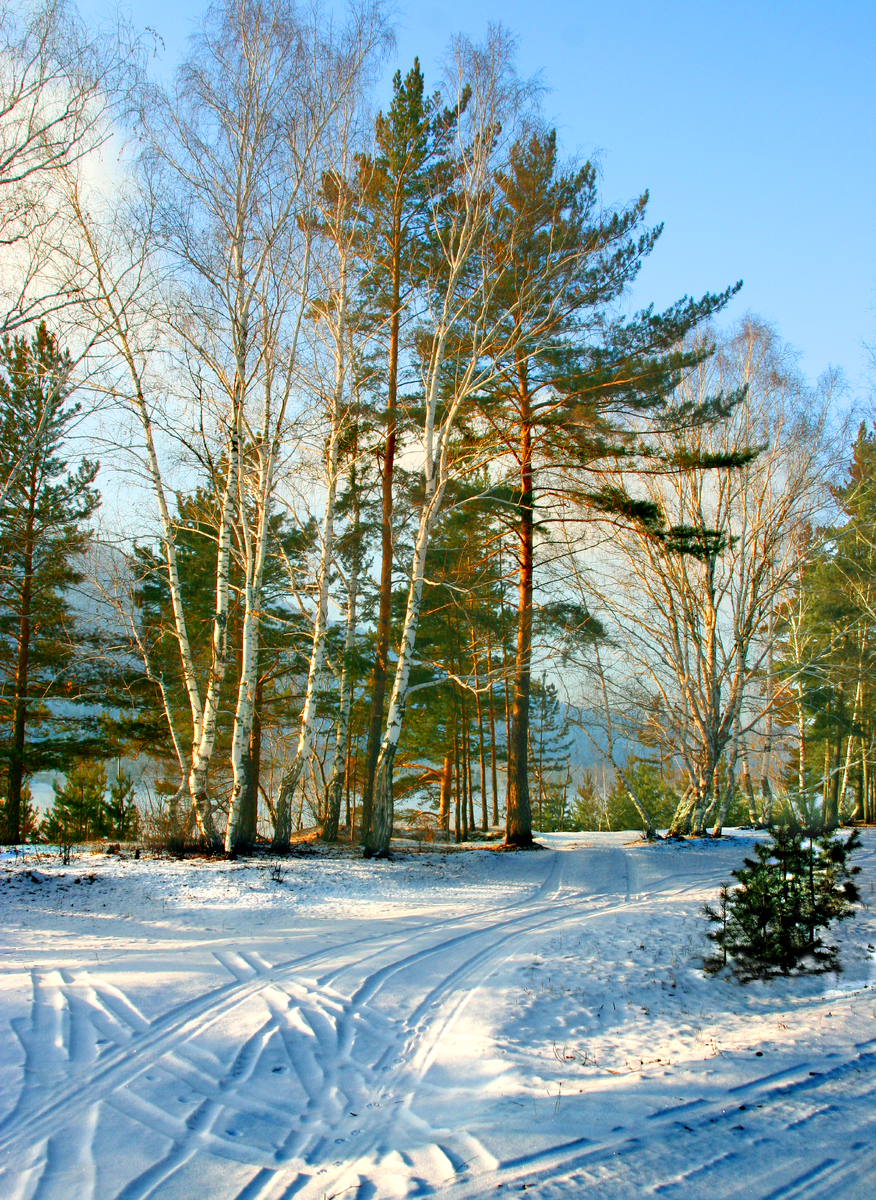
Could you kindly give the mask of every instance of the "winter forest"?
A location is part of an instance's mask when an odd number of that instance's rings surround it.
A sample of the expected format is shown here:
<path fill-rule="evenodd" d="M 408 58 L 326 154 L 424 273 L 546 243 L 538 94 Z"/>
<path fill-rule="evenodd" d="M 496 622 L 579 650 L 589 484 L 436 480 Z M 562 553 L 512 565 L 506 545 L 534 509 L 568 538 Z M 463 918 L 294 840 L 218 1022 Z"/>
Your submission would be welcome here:
<path fill-rule="evenodd" d="M 12 1089 L 0 1115 L 0 1175 L 19 1197 L 479 1195 L 534 1179 L 544 1195 L 634 1196 L 672 1176 L 678 1197 L 704 1195 L 653 1139 L 637 1158 L 621 1133 L 631 1105 L 674 1137 L 670 1105 L 714 1088 L 689 1132 L 701 1171 L 727 1088 L 756 1108 L 805 1104 L 809 1095 L 715 1066 L 778 1033 L 775 1050 L 811 1089 L 824 1019 L 847 1007 L 834 1122 L 872 1123 L 872 1042 L 861 1041 L 874 933 L 866 909 L 876 813 L 876 425 L 832 368 L 811 382 L 795 349 L 765 316 L 725 317 L 743 282 L 716 278 L 712 290 L 656 307 L 636 284 L 661 235 L 645 189 L 618 205 L 604 199 L 598 161 L 580 157 L 545 116 L 545 81 L 518 70 L 517 38 L 500 23 L 398 62 L 392 11 L 379 0 L 322 6 L 285 0 L 216 0 L 204 12 L 173 74 L 153 70 L 161 38 L 118 15 L 93 23 L 64 0 L 0 4 L 0 803 L 8 952 L 38 957 L 59 936 L 69 958 L 28 967 L 0 1065 Z M 793 1188 L 793 1160 L 836 1138 L 830 1121 L 810 1141 L 786 1112 L 791 1176 L 761 1166 L 753 1187 L 711 1163 L 714 1195 L 822 1195 Z M 149 927 L 156 950 L 100 980 L 81 955 L 100 908 L 98 940 Z M 503 1041 L 471 1069 L 493 1000 L 520 987 Z M 860 1157 L 814 1171 L 833 1195 L 856 1197 L 868 1173 Z M 583 1166 L 588 1094 L 606 1087 L 599 1163 Z M 195 971 L 200 999 L 155 995 L 158 976 Z M 522 1113 L 482 1116 L 513 1074 Z M 840 949 L 817 933 L 848 917 Z M 191 1096 L 178 1120 L 168 1109 L 173 1088 Z M 692 1076 L 655 1085 L 682 1063 Z M 509 1128 L 504 1152 L 488 1131 Z"/>
<path fill-rule="evenodd" d="M 873 811 L 869 670 L 873 441 L 866 422 L 851 445 L 833 377 L 808 386 L 776 330 L 754 316 L 721 333 L 713 322 L 739 284 L 656 311 L 624 302 L 661 229 L 648 225 L 646 192 L 619 209 L 602 207 L 594 165 L 565 159 L 555 133 L 540 121 L 538 88 L 515 75 L 513 39 L 496 26 L 481 46 L 459 39 L 448 50 L 445 79 L 426 79 L 418 61 L 396 72 L 389 109 L 372 114 L 374 76 L 388 53 L 389 28 L 378 5 L 335 19 L 278 5 L 234 4 L 212 8 L 169 89 L 149 85 L 146 44 L 122 30 L 92 41 L 72 11 L 55 5 L 7 20 L 3 141 L 2 562 L 3 793 L 6 841 L 157 838 L 240 850 L 267 839 L 280 850 L 303 828 L 360 839 L 368 853 L 386 853 L 394 820 L 464 839 L 503 827 L 509 845 L 526 845 L 536 830 L 636 828 L 719 834 L 725 823 L 768 823 L 776 805 L 803 819 L 817 809 L 866 821 Z M 46 771 L 62 776 L 48 813 L 37 811 L 28 781 Z"/>

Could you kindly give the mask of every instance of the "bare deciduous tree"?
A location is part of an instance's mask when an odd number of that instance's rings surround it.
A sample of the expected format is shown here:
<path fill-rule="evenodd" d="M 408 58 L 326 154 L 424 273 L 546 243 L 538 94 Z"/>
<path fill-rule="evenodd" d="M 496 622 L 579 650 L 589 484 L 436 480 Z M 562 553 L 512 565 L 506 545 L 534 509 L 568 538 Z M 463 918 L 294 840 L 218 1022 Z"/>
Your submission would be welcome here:
<path fill-rule="evenodd" d="M 66 171 L 94 155 L 112 134 L 112 117 L 120 112 L 139 72 L 139 47 L 123 24 L 90 29 L 67 0 L 44 0 L 33 7 L 5 2 L 0 10 L 0 244 L 4 249 L 0 291 L 3 296 L 0 329 L 6 332 L 78 303 L 78 280 L 66 271 L 66 255 L 61 252 L 67 228 L 65 205 L 57 203 L 59 182 Z"/>
<path fill-rule="evenodd" d="M 612 638 L 615 648 L 608 674 L 612 706 L 624 715 L 625 735 L 658 746 L 681 766 L 688 782 L 670 831 L 702 834 L 710 818 L 719 834 L 735 787 L 735 769 L 741 755 L 747 767 L 745 738 L 757 730 L 765 758 L 771 753 L 776 695 L 771 661 L 779 633 L 777 611 L 797 575 L 803 532 L 822 511 L 831 470 L 830 425 L 834 379 L 825 379 L 815 395 L 804 386 L 790 355 L 770 327 L 749 316 L 681 385 L 677 401 L 683 406 L 699 405 L 715 393 L 745 390 L 727 419 L 707 426 L 668 425 L 658 440 L 664 467 L 639 476 L 640 493 L 665 513 L 665 529 L 628 527 L 615 534 L 588 582 L 613 620 Z M 729 755 L 723 795 L 716 786 L 718 763 Z M 744 465 L 725 465 L 747 450 L 757 451 Z"/>

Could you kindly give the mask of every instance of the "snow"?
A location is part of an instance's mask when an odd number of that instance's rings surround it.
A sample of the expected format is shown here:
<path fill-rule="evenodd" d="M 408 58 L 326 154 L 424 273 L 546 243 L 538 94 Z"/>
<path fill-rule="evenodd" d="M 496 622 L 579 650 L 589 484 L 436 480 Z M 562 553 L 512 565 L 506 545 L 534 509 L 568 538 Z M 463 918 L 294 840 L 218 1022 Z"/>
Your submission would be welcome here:
<path fill-rule="evenodd" d="M 870 1198 L 876 1166 L 876 923 L 871 907 L 876 879 L 876 833 L 867 831 L 859 861 L 865 906 L 838 930 L 844 973 L 747 984 L 703 976 L 703 906 L 745 854 L 751 835 L 736 833 L 720 842 L 645 845 L 630 834 L 544 835 L 541 853 L 401 851 L 394 862 L 365 861 L 344 850 L 286 860 L 277 881 L 267 861 L 137 859 L 82 853 L 66 867 L 54 856 L 0 859 L 0 1192 L 8 1200 L 315 1200 L 438 1195 L 453 1200 L 531 1190 L 537 1197 L 795 1197 Z"/>

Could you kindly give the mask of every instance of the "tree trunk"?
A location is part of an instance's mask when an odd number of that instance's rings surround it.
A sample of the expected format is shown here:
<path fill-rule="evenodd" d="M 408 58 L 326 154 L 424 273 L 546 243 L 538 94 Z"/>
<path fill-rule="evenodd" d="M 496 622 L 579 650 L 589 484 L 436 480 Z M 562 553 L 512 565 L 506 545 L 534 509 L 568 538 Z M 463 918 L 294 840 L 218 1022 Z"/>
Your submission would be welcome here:
<path fill-rule="evenodd" d="M 864 781 L 863 758 L 863 739 L 861 739 L 861 760 L 858 764 L 857 775 L 856 798 L 856 804 L 852 819 L 855 823 L 866 821 L 866 811 Z"/>
<path fill-rule="evenodd" d="M 474 807 L 472 768 L 471 722 L 467 717 L 466 724 L 466 755 L 467 777 L 468 805 L 468 814 L 467 831 L 469 836 L 476 826 Z"/>
<path fill-rule="evenodd" d="M 488 804 L 485 749 L 483 709 L 478 670 L 477 652 L 474 631 L 472 629 L 472 648 L 478 733 L 481 800 L 481 828 L 484 833 L 488 827 Z"/>
<path fill-rule="evenodd" d="M 697 791 L 692 781 L 682 795 L 680 799 L 667 834 L 668 838 L 682 836 L 689 830 L 691 815 L 696 805 L 697 799 Z"/>
<path fill-rule="evenodd" d="M 510 739 L 508 750 L 508 785 L 506 805 L 506 846 L 528 846 L 533 843 L 528 771 L 529 722 L 530 708 L 533 580 L 534 552 L 534 523 L 531 404 L 525 374 L 525 366 L 520 365 L 519 372 L 521 415 L 520 460 L 521 482 L 518 527 L 519 557 L 517 646 L 513 686 Z"/>
<path fill-rule="evenodd" d="M 240 399 L 237 400 L 229 440 L 228 464 L 218 537 L 216 584 L 216 605 L 213 623 L 210 675 L 203 707 L 203 715 L 199 738 L 196 731 L 189 782 L 190 792 L 202 838 L 213 847 L 220 848 L 221 842 L 215 829 L 207 786 L 208 773 L 215 744 L 222 686 L 226 672 L 231 528 L 233 523 L 233 506 L 237 495 L 240 466 Z"/>
<path fill-rule="evenodd" d="M 400 323 L 401 213 L 398 209 L 394 214 L 392 255 L 391 304 L 386 419 L 386 440 L 382 466 L 381 495 L 381 567 L 374 667 L 372 672 L 371 705 L 365 756 L 365 766 L 362 799 L 361 840 L 366 847 L 379 840 L 372 830 L 373 797 L 383 729 L 385 692 L 388 678 L 391 616 L 393 552 L 392 537 L 393 479 L 397 434 L 397 387 Z"/>
<path fill-rule="evenodd" d="M 461 841 L 460 807 L 461 781 L 460 756 L 459 723 L 458 718 L 457 699 L 454 692 L 453 708 L 454 716 L 454 795 L 455 802 L 454 819 L 454 839 L 457 844 Z"/>
<path fill-rule="evenodd" d="M 257 840 L 261 749 L 262 733 L 261 710 L 263 694 L 263 678 L 259 677 L 256 687 L 255 701 L 248 750 L 246 759 L 247 767 L 246 785 L 241 810 L 240 837 L 240 849 L 251 849 Z"/>
<path fill-rule="evenodd" d="M 492 672 L 491 634 L 488 627 L 487 651 L 488 655 L 488 672 L 490 683 L 488 698 L 488 704 L 490 731 L 491 779 L 492 793 L 492 827 L 497 827 L 499 823 L 497 766 L 496 743 L 496 724 Z"/>
<path fill-rule="evenodd" d="M 28 693 L 33 577 L 34 525 L 38 483 L 36 462 L 31 466 L 27 517 L 25 527 L 24 564 L 20 606 L 12 731 L 8 765 L 8 788 L 5 837 L 9 844 L 18 845 L 21 839 L 21 801 L 24 776 L 24 754 L 28 706 Z"/>
<path fill-rule="evenodd" d="M 774 672 L 773 652 L 774 632 L 773 608 L 771 604 L 769 611 L 767 626 L 768 647 L 765 689 L 767 705 L 764 721 L 764 738 L 763 761 L 761 780 L 761 789 L 763 797 L 763 809 L 762 816 L 763 824 L 768 827 L 772 824 L 772 811 L 774 800 L 769 777 L 771 769 L 773 732 Z"/>
<path fill-rule="evenodd" d="M 840 805 L 841 799 L 839 790 L 842 750 L 842 727 L 840 721 L 842 710 L 841 706 L 837 714 L 836 733 L 832 756 L 833 768 L 830 772 L 830 777 L 828 791 L 829 802 L 825 812 L 825 821 L 830 827 L 839 824 L 840 818 Z"/>
<path fill-rule="evenodd" d="M 453 767 L 453 757 L 451 753 L 445 753 L 441 781 L 441 787 L 438 824 L 446 841 L 449 836 L 450 801 L 452 789 Z"/>
<path fill-rule="evenodd" d="M 276 806 L 276 824 L 272 844 L 273 851 L 282 853 L 288 849 L 291 832 L 291 813 L 295 792 L 312 752 L 315 724 L 317 691 L 323 665 L 327 625 L 329 578 L 334 552 L 334 524 L 337 484 L 338 445 L 340 433 L 339 394 L 333 407 L 327 466 L 328 481 L 319 564 L 317 609 L 314 620 L 314 631 L 304 703 L 299 722 L 299 736 L 294 762 L 281 780 Z"/>
<path fill-rule="evenodd" d="M 357 507 L 354 514 L 354 536 L 356 540 L 348 584 L 346 630 L 343 663 L 339 688 L 340 698 L 339 714 L 336 729 L 335 750 L 327 800 L 327 811 L 321 838 L 329 843 L 337 841 L 341 805 L 346 779 L 346 766 L 349 755 L 349 736 L 354 680 L 354 662 L 359 560 L 358 537 L 359 516 Z"/>
<path fill-rule="evenodd" d="M 371 817 L 367 830 L 363 828 L 362 840 L 365 857 L 388 856 L 393 820 L 392 770 L 403 724 L 413 657 L 422 605 L 425 563 L 431 529 L 440 507 L 447 475 L 439 482 L 436 478 L 436 467 L 431 445 L 426 446 L 427 488 L 414 545 L 406 609 L 401 635 L 399 653 L 375 778 Z M 434 390 L 437 391 L 437 374 L 441 359 L 438 355 Z M 427 402 L 431 405 L 437 401 L 433 397 Z"/>
<path fill-rule="evenodd" d="M 253 777 L 252 739 L 260 682 L 259 658 L 260 642 L 258 611 L 264 555 L 261 544 L 254 555 L 248 528 L 245 532 L 247 584 L 242 634 L 242 659 L 234 719 L 231 754 L 233 785 L 226 831 L 225 852 L 245 851 L 251 848 L 253 840 L 252 796 L 257 784 Z M 261 521 L 259 544 L 267 535 L 267 521 Z M 240 515 L 242 527 L 249 519 L 244 511 Z"/>
<path fill-rule="evenodd" d="M 750 823 L 755 827 L 759 824 L 755 794 L 748 761 L 747 749 L 743 742 L 740 748 L 742 783 L 747 802 Z"/>
<path fill-rule="evenodd" d="M 862 740 L 862 762 L 861 767 L 863 779 L 864 813 L 864 820 L 869 822 L 872 818 L 872 805 L 870 801 L 870 775 L 868 767 L 868 755 Z"/>
<path fill-rule="evenodd" d="M 718 806 L 718 812 L 712 832 L 712 836 L 716 838 L 721 836 L 727 813 L 736 793 L 737 788 L 736 781 L 736 765 L 739 748 L 739 722 L 736 721 L 736 734 L 733 740 L 731 752 L 727 770 L 727 783 Z"/>
<path fill-rule="evenodd" d="M 461 692 L 459 703 L 460 718 L 459 723 L 459 743 L 460 747 L 459 768 L 460 823 L 460 841 L 467 841 L 469 829 L 469 787 L 470 773 L 468 767 L 468 714 L 464 696 Z"/>
<path fill-rule="evenodd" d="M 508 660 L 508 650 L 505 625 L 504 577 L 500 550 L 500 575 L 503 581 L 500 597 L 502 640 L 503 685 L 505 706 L 506 762 L 506 780 L 505 815 L 507 823 L 508 792 L 510 785 L 511 714 L 511 705 L 509 681 L 510 676 Z"/>

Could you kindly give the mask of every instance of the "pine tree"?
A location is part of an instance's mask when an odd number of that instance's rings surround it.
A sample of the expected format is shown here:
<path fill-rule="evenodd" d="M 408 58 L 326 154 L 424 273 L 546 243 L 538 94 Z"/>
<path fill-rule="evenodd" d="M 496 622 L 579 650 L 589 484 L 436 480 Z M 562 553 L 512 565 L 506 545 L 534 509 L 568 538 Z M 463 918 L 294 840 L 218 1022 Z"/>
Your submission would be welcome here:
<path fill-rule="evenodd" d="M 369 270 L 363 282 L 363 296 L 379 326 L 385 328 L 388 340 L 385 350 L 385 398 L 381 471 L 381 561 L 374 662 L 371 680 L 371 705 L 365 761 L 362 806 L 362 840 L 368 847 L 375 772 L 380 747 L 388 673 L 392 596 L 393 540 L 393 482 L 398 431 L 398 395 L 403 315 L 422 279 L 430 232 L 429 215 L 437 196 L 447 184 L 444 156 L 460 113 L 440 107 L 438 95 L 428 96 L 418 58 L 415 63 L 403 81 L 400 71 L 394 75 L 392 100 L 387 114 L 379 113 L 375 123 L 376 155 L 361 160 L 362 190 L 365 210 L 363 250 L 369 256 Z"/>
<path fill-rule="evenodd" d="M 535 798 L 533 808 L 538 830 L 545 833 L 567 828 L 567 794 L 570 781 L 570 759 L 572 747 L 568 718 L 559 699 L 556 687 L 543 676 L 541 682 L 533 685 L 529 753 L 530 790 Z"/>
<path fill-rule="evenodd" d="M 648 309 L 625 320 L 613 317 L 608 308 L 633 281 L 661 231 L 644 228 L 647 192 L 620 212 L 600 208 L 595 165 L 564 170 L 558 156 L 555 132 L 535 134 L 515 147 L 509 171 L 498 179 L 503 201 L 496 213 L 495 245 L 514 249 L 494 291 L 495 318 L 504 335 L 495 339 L 497 373 L 504 383 L 484 397 L 484 412 L 514 462 L 516 481 L 511 496 L 518 568 L 518 621 L 509 758 L 506 842 L 524 847 L 532 842 L 528 764 L 536 538 L 546 519 L 536 515 L 562 475 L 561 490 L 591 509 L 659 530 L 661 515 L 654 506 L 600 483 L 600 469 L 634 460 L 641 445 L 630 434 L 629 417 L 653 415 L 665 408 L 684 371 L 699 362 L 709 349 L 678 349 L 688 332 L 725 305 L 738 286 L 694 302 L 686 298 L 661 314 Z M 707 418 L 706 411 L 685 414 L 691 422 Z M 541 481 L 546 466 L 553 484 Z"/>
<path fill-rule="evenodd" d="M 62 768 L 73 757 L 97 749 L 96 718 L 80 708 L 81 701 L 94 699 L 88 692 L 88 674 L 81 651 L 96 638 L 85 633 L 71 603 L 71 590 L 84 579 L 79 564 L 91 538 L 87 523 L 100 503 L 94 484 L 99 464 L 84 458 L 70 471 L 63 447 L 80 406 L 70 402 L 70 360 L 42 323 L 32 337 L 5 338 L 0 349 L 0 458 L 3 473 L 0 501 L 0 709 L 4 734 L 0 750 L 6 766 L 5 839 L 14 844 L 22 837 L 22 796 L 26 778 L 35 771 Z"/>
<path fill-rule="evenodd" d="M 828 928 L 832 922 L 850 917 L 860 896 L 853 878 L 861 869 L 848 863 L 849 856 L 860 847 L 860 833 L 856 829 L 845 841 L 834 838 L 829 831 L 788 827 L 775 829 L 772 844 L 756 843 L 753 858 L 745 858 L 743 866 L 733 873 L 738 887 L 722 886 L 718 909 L 706 904 L 704 914 L 713 927 L 707 935 L 721 953 L 706 960 L 707 969 L 717 969 L 730 961 L 742 980 L 788 972 L 806 964 L 817 972 L 838 969 L 837 948 L 825 944 L 818 931 Z"/>
<path fill-rule="evenodd" d="M 116 774 L 111 783 L 108 797 L 104 803 L 104 831 L 108 837 L 112 837 L 122 841 L 129 841 L 138 837 L 140 828 L 140 818 L 138 809 L 133 799 L 135 790 L 133 778 L 123 771 L 119 762 Z"/>
<path fill-rule="evenodd" d="M 72 764 L 62 784 L 57 781 L 53 784 L 54 802 L 41 825 L 40 832 L 43 840 L 50 843 L 63 844 L 88 841 L 101 836 L 107 831 L 108 821 L 106 806 L 107 779 L 104 764 L 99 760 L 85 759 Z"/>
<path fill-rule="evenodd" d="M 852 445 L 846 480 L 832 491 L 842 518 L 833 528 L 818 531 L 818 545 L 801 547 L 802 566 L 796 592 L 780 612 L 784 633 L 777 670 L 794 701 L 781 716 L 797 726 L 798 745 L 795 760 L 786 770 L 789 797 L 800 821 L 821 814 L 827 822 L 836 822 L 852 808 L 843 809 L 850 789 L 855 792 L 854 819 L 863 822 L 876 820 L 876 781 L 873 770 L 876 741 L 876 710 L 871 682 L 876 664 L 876 432 L 862 424 Z"/>

